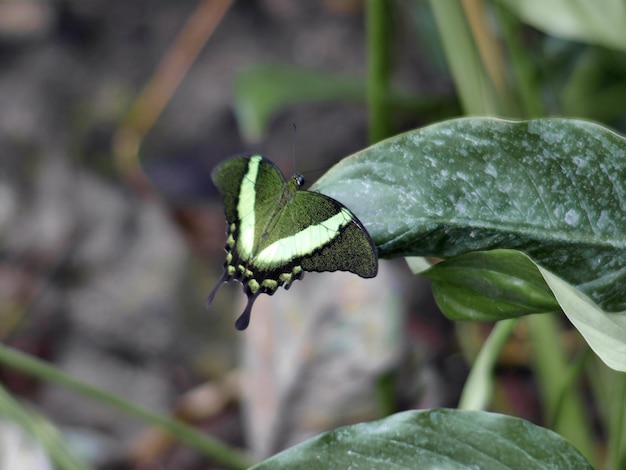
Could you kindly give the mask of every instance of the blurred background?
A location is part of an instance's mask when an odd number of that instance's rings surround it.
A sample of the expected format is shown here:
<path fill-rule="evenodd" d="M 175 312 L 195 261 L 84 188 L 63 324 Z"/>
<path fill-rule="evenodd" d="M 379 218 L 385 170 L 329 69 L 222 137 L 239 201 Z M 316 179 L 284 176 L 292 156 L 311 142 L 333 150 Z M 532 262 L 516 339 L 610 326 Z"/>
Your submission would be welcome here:
<path fill-rule="evenodd" d="M 456 329 L 436 309 L 426 282 L 412 276 L 402 260 L 381 261 L 380 275 L 371 281 L 340 273 L 307 276 L 289 291 L 257 300 L 248 331 L 236 332 L 233 325 L 245 298 L 239 285 L 223 286 L 210 309 L 204 307 L 206 296 L 222 272 L 225 224 L 221 205 L 209 172 L 219 161 L 236 154 L 258 151 L 277 163 L 286 175 L 301 171 L 310 184 L 336 161 L 388 135 L 467 113 L 523 118 L 554 114 L 592 118 L 626 130 L 626 70 L 621 39 L 598 38 L 575 23 L 574 34 L 509 7 L 509 2 L 465 1 L 465 27 L 472 29 L 484 68 L 456 68 L 467 54 L 450 57 L 454 29 L 429 2 L 383 2 L 388 119 L 381 128 L 371 121 L 372 43 L 364 1 L 212 0 L 55 1 L 1 0 L 0 13 L 0 342 L 50 363 L 63 373 L 161 414 L 174 415 L 259 459 L 322 431 L 415 407 L 456 406 L 467 372 L 467 364 L 488 333 L 489 325 L 464 325 Z M 222 468 L 220 464 L 179 443 L 127 413 L 117 411 L 91 397 L 0 365 L 0 380 L 5 391 L 56 426 L 68 447 L 92 467 L 107 469 L 144 468 Z M 498 408 L 538 423 L 542 418 L 523 328 L 505 351 L 499 369 Z M 0 468 L 48 468 L 50 460 L 35 444 L 16 446 L 31 439 L 9 416 L 10 405 L 3 401 L 0 418 Z M 480 82 L 487 77 L 499 98 L 497 110 Z M 479 31 L 487 35 L 486 44 L 503 45 L 507 52 L 485 50 Z M 481 92 L 466 88 L 474 80 Z"/>

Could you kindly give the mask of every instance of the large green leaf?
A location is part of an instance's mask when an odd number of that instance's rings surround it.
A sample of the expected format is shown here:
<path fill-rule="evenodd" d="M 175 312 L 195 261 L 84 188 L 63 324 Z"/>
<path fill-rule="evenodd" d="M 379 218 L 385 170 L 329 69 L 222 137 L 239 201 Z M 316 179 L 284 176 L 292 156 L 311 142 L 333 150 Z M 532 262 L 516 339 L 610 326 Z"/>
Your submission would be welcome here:
<path fill-rule="evenodd" d="M 479 411 L 434 409 L 430 410 L 403 412 L 375 422 L 359 424 L 338 429 L 318 436 L 291 448 L 257 465 L 254 469 L 336 469 L 359 468 L 422 469 L 437 468 L 455 469 L 468 468 L 513 469 L 566 468 L 587 469 L 592 467 L 577 450 L 557 434 L 518 418 Z"/>
<path fill-rule="evenodd" d="M 524 252 L 540 265 L 578 288 L 606 311 L 626 311 L 626 205 L 626 140 L 608 129 L 589 122 L 564 119 L 545 119 L 517 122 L 486 118 L 467 118 L 448 121 L 393 137 L 345 159 L 329 171 L 314 185 L 314 189 L 336 198 L 352 209 L 364 224 L 378 247 L 381 257 L 412 256 L 432 256 L 447 258 L 472 251 L 511 248 Z"/>

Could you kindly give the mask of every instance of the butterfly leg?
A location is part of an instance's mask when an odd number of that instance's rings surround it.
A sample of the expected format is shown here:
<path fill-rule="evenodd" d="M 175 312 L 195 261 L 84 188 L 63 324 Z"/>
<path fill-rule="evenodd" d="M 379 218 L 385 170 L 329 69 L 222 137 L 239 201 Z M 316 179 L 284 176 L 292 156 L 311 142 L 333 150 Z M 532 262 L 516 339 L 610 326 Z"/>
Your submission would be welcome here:
<path fill-rule="evenodd" d="M 228 281 L 230 276 L 229 277 L 228 270 L 225 268 L 220 278 L 211 292 L 208 297 L 205 304 L 206 308 L 208 308 L 211 304 L 215 295 L 223 283 Z"/>

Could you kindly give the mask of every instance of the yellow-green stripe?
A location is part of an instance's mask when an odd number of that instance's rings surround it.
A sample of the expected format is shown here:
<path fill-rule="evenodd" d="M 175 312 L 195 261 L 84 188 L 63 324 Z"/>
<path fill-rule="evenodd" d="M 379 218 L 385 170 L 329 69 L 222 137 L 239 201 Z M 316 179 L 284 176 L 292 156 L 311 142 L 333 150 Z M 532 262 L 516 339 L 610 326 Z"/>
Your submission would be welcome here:
<path fill-rule="evenodd" d="M 240 256 L 244 259 L 249 258 L 252 254 L 252 250 L 254 246 L 254 240 L 256 220 L 255 210 L 256 198 L 256 185 L 260 163 L 263 159 L 257 155 L 249 159 L 248 169 L 241 182 L 237 212 L 239 217 L 240 225 L 238 249 Z"/>
<path fill-rule="evenodd" d="M 258 266 L 262 266 L 267 269 L 285 264 L 297 258 L 303 257 L 310 254 L 317 249 L 332 241 L 340 232 L 340 231 L 352 221 L 352 215 L 346 208 L 342 208 L 338 213 L 318 224 L 310 226 L 291 236 L 280 239 L 270 245 L 261 251 L 254 259 L 254 263 Z"/>

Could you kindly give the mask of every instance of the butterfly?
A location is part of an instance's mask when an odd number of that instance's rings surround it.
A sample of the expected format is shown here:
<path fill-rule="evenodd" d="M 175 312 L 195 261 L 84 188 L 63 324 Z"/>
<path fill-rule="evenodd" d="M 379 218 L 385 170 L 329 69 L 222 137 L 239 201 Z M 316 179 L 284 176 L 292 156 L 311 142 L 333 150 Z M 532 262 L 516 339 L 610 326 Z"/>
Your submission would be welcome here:
<path fill-rule="evenodd" d="M 222 283 L 234 280 L 240 281 L 248 298 L 247 305 L 235 324 L 238 331 L 248 328 L 253 303 L 260 294 L 273 295 L 279 287 L 289 288 L 294 281 L 302 279 L 305 271 L 349 271 L 365 278 L 376 277 L 378 266 L 377 249 L 363 225 L 349 209 L 334 199 L 315 191 L 300 190 L 305 180 L 297 172 L 287 181 L 276 165 L 259 154 L 231 158 L 218 165 L 212 173 L 212 179 L 222 196 L 227 224 L 226 256 L 223 273 L 207 300 L 208 308 Z"/>

